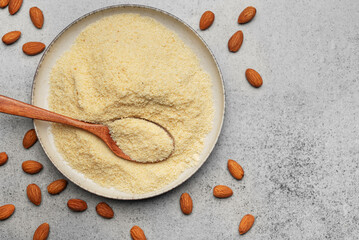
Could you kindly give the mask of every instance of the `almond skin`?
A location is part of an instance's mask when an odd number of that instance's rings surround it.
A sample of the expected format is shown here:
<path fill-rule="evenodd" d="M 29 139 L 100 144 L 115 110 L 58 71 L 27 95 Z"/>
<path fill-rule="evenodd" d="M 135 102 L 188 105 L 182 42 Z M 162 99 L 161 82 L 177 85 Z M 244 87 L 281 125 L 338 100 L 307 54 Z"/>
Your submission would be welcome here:
<path fill-rule="evenodd" d="M 131 236 L 133 240 L 146 240 L 146 237 L 143 230 L 138 226 L 133 226 L 130 231 Z"/>
<path fill-rule="evenodd" d="M 101 203 L 97 204 L 96 209 L 96 213 L 97 211 L 98 215 L 102 216 L 104 218 L 110 219 L 114 217 L 114 213 L 112 208 L 106 203 L 104 202 L 99 202 Z"/>
<path fill-rule="evenodd" d="M 0 8 L 6 8 L 4 7 L 8 6 L 10 0 L 0 0 Z"/>
<path fill-rule="evenodd" d="M 245 8 L 239 16 L 238 21 L 239 24 L 242 24 L 247 23 L 253 19 L 255 17 L 256 13 L 256 8 L 255 8 L 251 6 L 250 6 L 246 8 Z"/>
<path fill-rule="evenodd" d="M 82 212 L 86 210 L 87 208 L 87 203 L 84 201 L 80 199 L 70 199 L 67 204 L 68 208 L 72 210 L 73 211 L 78 212 Z"/>
<path fill-rule="evenodd" d="M 43 13 L 40 9 L 36 7 L 31 7 L 29 11 L 30 17 L 32 22 L 36 28 L 41 29 L 43 25 L 44 21 L 44 18 Z"/>
<path fill-rule="evenodd" d="M 243 168 L 235 161 L 230 159 L 229 158 L 227 166 L 230 173 L 235 179 L 240 180 L 243 178 L 244 174 Z"/>
<path fill-rule="evenodd" d="M 15 42 L 20 38 L 21 34 L 21 32 L 19 31 L 11 31 L 13 32 L 6 33 L 2 38 L 3 43 L 5 43 L 7 45 L 13 44 Z"/>
<path fill-rule="evenodd" d="M 247 80 L 253 87 L 258 88 L 262 86 L 263 82 L 262 78 L 259 73 L 252 69 L 247 69 L 245 73 Z"/>
<path fill-rule="evenodd" d="M 34 233 L 33 238 L 33 240 L 46 240 L 48 237 L 50 228 L 48 223 L 44 223 L 42 224 L 38 227 Z"/>
<path fill-rule="evenodd" d="M 229 51 L 233 52 L 237 52 L 240 48 L 243 42 L 243 32 L 241 31 L 237 31 L 237 32 L 233 34 L 231 38 L 229 39 L 228 43 L 228 47 Z"/>
<path fill-rule="evenodd" d="M 36 133 L 34 129 L 32 129 L 28 131 L 25 135 L 23 139 L 23 144 L 24 148 L 28 149 L 29 148 L 34 145 L 37 141 L 38 139 Z"/>
<path fill-rule="evenodd" d="M 8 160 L 8 156 L 5 152 L 1 152 L 0 155 L 0 166 L 4 165 L 7 161 Z"/>
<path fill-rule="evenodd" d="M 188 193 L 183 193 L 180 198 L 180 206 L 183 213 L 187 215 L 191 214 L 193 209 L 193 203 L 192 199 Z"/>
<path fill-rule="evenodd" d="M 214 13 L 210 11 L 207 11 L 203 13 L 200 20 L 199 26 L 201 30 L 204 30 L 208 28 L 213 24 L 215 17 Z"/>
<path fill-rule="evenodd" d="M 27 195 L 29 200 L 34 204 L 38 206 L 41 204 L 41 191 L 39 187 L 35 184 L 29 184 L 27 188 Z"/>
<path fill-rule="evenodd" d="M 23 49 L 22 47 L 24 53 L 30 56 L 36 55 L 44 51 L 45 47 L 46 47 L 45 44 L 44 44 L 40 42 L 28 42 L 23 45 Z"/>
<path fill-rule="evenodd" d="M 18 12 L 22 5 L 23 1 L 24 0 L 10 0 L 9 2 L 8 9 L 10 14 L 13 15 Z"/>
<path fill-rule="evenodd" d="M 227 198 L 233 195 L 233 193 L 232 189 L 224 185 L 217 185 L 219 186 L 215 186 L 213 190 L 213 195 L 218 198 Z"/>
<path fill-rule="evenodd" d="M 13 214 L 15 210 L 15 206 L 11 204 L 6 204 L 8 205 L 4 205 L 0 207 L 0 220 L 4 220 L 8 218 Z"/>
<path fill-rule="evenodd" d="M 239 225 L 239 231 L 240 235 L 242 235 L 246 233 L 250 230 L 254 223 L 255 219 L 255 217 L 250 214 L 248 214 L 244 216 L 241 221 Z"/>
<path fill-rule="evenodd" d="M 34 174 L 38 173 L 43 169 L 43 165 L 37 161 L 29 160 L 22 163 L 22 168 L 24 172 L 30 174 Z"/>
<path fill-rule="evenodd" d="M 55 195 L 61 193 L 66 188 L 68 183 L 67 180 L 63 179 L 59 179 L 49 184 L 47 188 L 49 194 Z"/>

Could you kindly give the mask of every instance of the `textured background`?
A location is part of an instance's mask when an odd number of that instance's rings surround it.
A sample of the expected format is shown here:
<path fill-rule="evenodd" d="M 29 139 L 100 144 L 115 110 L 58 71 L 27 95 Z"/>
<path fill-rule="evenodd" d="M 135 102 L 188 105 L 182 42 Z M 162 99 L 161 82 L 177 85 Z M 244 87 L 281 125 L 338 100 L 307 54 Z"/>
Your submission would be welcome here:
<path fill-rule="evenodd" d="M 30 103 L 31 84 L 40 56 L 28 57 L 21 52 L 21 45 L 27 41 L 41 41 L 47 44 L 65 27 L 80 16 L 101 7 L 123 3 L 138 3 L 160 8 L 177 16 L 199 31 L 198 24 L 201 14 L 210 8 L 216 15 L 215 22 L 209 30 L 200 33 L 215 54 L 224 76 L 227 100 L 227 109 L 223 130 L 215 150 L 201 169 L 186 182 L 172 191 L 155 198 L 139 201 L 121 201 L 109 200 L 90 194 L 71 183 L 63 193 L 57 196 L 49 196 L 46 192 L 47 184 L 62 176 L 52 165 L 38 143 L 28 151 L 22 148 L 22 135 L 33 126 L 32 120 L 0 114 L 0 151 L 6 151 L 10 157 L 8 163 L 0 168 L 0 205 L 12 203 L 16 206 L 16 212 L 11 218 L 0 223 L 0 239 L 30 239 L 37 226 L 46 221 L 51 225 L 50 239 L 130 239 L 129 230 L 135 224 L 141 226 L 149 239 L 357 239 L 359 235 L 359 78 L 359 2 L 355 0 L 332 1 L 324 0 L 283 0 L 203 1 L 195 0 L 168 1 L 62 0 L 53 1 L 41 0 L 25 0 L 19 13 L 11 17 L 6 9 L 0 11 L 0 35 L 12 30 L 21 30 L 23 34 L 20 40 L 12 46 L 0 45 L 0 93 Z M 37 208 L 27 200 L 25 191 L 28 183 L 37 183 L 43 191 L 43 203 Z M 236 181 L 227 173 L 226 164 L 228 157 L 237 160 L 246 171 L 243 181 Z M 235 54 L 227 52 L 227 42 L 230 36 L 239 29 L 243 30 L 245 38 L 242 48 Z M 43 10 L 45 17 L 44 27 L 41 31 L 34 28 L 28 16 L 28 9 L 35 5 Z M 259 89 L 252 88 L 245 80 L 244 73 L 247 67 L 257 69 L 263 77 L 264 85 Z M 40 174 L 32 176 L 24 174 L 21 169 L 21 162 L 30 159 L 40 161 L 45 167 Z M 257 7 L 257 15 L 251 23 L 241 26 L 235 23 L 239 14 L 248 4 Z M 189 216 L 184 216 L 179 209 L 179 196 L 186 191 L 191 194 L 194 202 L 194 212 Z M 96 215 L 95 205 L 104 199 L 115 209 L 115 219 L 105 220 Z M 250 212 L 257 218 L 254 226 L 248 234 L 239 237 L 238 228 L 240 218 Z M 78 214 L 70 212 L 66 206 L 68 198 L 84 198 L 90 207 L 86 212 Z M 234 196 L 224 200 L 215 199 L 212 195 L 212 187 L 218 184 L 226 184 L 234 189 Z"/>

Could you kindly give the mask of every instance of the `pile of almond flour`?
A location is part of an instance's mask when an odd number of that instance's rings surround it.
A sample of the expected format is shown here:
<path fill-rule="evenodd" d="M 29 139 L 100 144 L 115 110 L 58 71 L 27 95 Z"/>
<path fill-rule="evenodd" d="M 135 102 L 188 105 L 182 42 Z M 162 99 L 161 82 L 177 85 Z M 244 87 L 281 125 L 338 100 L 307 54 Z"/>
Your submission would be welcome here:
<path fill-rule="evenodd" d="M 49 103 L 51 110 L 71 117 L 89 122 L 107 124 L 114 119 L 136 116 L 156 122 L 169 130 L 175 139 L 176 149 L 169 159 L 162 162 L 150 164 L 135 163 L 121 159 L 114 155 L 103 142 L 92 134 L 66 126 L 54 124 L 52 130 L 57 148 L 70 166 L 94 181 L 106 187 L 113 187 L 128 193 L 145 193 L 164 187 L 176 179 L 182 172 L 198 163 L 198 156 L 203 148 L 203 140 L 211 129 L 213 117 L 213 103 L 210 77 L 201 68 L 195 55 L 177 35 L 153 19 L 134 14 L 121 14 L 105 18 L 88 26 L 77 38 L 73 46 L 56 63 L 51 73 Z"/>

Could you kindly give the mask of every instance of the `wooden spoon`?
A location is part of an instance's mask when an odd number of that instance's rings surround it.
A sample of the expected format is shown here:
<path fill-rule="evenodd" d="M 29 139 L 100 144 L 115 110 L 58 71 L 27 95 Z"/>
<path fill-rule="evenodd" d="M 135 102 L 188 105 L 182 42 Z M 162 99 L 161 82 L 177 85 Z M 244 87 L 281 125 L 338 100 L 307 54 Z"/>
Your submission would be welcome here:
<path fill-rule="evenodd" d="M 28 104 L 11 98 L 0 95 L 0 112 L 8 114 L 20 116 L 35 119 L 46 121 L 59 123 L 68 125 L 85 130 L 95 135 L 105 142 L 106 145 L 111 149 L 114 154 L 123 159 L 131 161 L 138 162 L 127 155 L 118 147 L 116 143 L 112 138 L 108 127 L 100 124 L 89 123 L 78 120 L 62 115 Z M 142 119 L 157 125 L 167 132 L 171 138 L 174 146 L 174 139 L 167 129 L 158 124 L 146 119 Z M 174 147 L 172 151 L 166 159 L 162 159 L 161 161 L 168 159 L 173 152 Z"/>

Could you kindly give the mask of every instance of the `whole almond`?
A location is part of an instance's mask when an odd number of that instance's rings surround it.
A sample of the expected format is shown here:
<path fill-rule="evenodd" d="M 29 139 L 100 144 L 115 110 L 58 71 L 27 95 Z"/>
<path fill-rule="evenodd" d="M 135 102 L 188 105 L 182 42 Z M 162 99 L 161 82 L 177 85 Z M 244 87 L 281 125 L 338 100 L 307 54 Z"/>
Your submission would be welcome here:
<path fill-rule="evenodd" d="M 238 22 L 239 24 L 243 24 L 248 22 L 252 20 L 255 16 L 256 14 L 256 8 L 255 8 L 251 6 L 250 6 L 246 8 L 241 12 L 240 16 L 239 14 Z"/>
<path fill-rule="evenodd" d="M 229 39 L 228 43 L 228 47 L 229 51 L 233 52 L 237 52 L 240 48 L 243 42 L 243 32 L 241 31 L 237 31 L 237 32 L 233 34 L 231 38 Z"/>
<path fill-rule="evenodd" d="M 68 208 L 69 208 L 73 211 L 78 212 L 82 212 L 86 210 L 87 208 L 87 204 L 84 200 L 78 199 L 70 199 L 67 204 Z"/>
<path fill-rule="evenodd" d="M 22 47 L 24 53 L 31 56 L 36 55 L 42 52 L 45 49 L 46 45 L 40 42 L 28 42 L 23 45 L 23 49 Z"/>
<path fill-rule="evenodd" d="M 1 152 L 0 155 L 0 166 L 4 165 L 7 161 L 8 160 L 8 156 L 5 152 Z"/>
<path fill-rule="evenodd" d="M 252 86 L 258 88 L 262 86 L 263 82 L 262 78 L 259 73 L 252 69 L 247 69 L 245 73 L 247 80 Z"/>
<path fill-rule="evenodd" d="M 4 8 L 8 5 L 10 0 L 0 0 L 0 8 Z"/>
<path fill-rule="evenodd" d="M 4 205 L 0 207 L 0 220 L 4 220 L 8 218 L 13 214 L 15 210 L 15 206 L 11 204 L 6 204 L 8 205 Z"/>
<path fill-rule="evenodd" d="M 229 158 L 227 166 L 230 173 L 235 179 L 240 180 L 243 178 L 244 174 L 243 168 L 235 161 L 230 159 Z"/>
<path fill-rule="evenodd" d="M 112 208 L 106 203 L 104 202 L 99 202 L 101 203 L 97 204 L 96 209 L 96 213 L 97 211 L 98 215 L 103 216 L 101 217 L 109 219 L 113 218 L 114 214 L 114 212 Z"/>
<path fill-rule="evenodd" d="M 50 228 L 48 223 L 44 223 L 42 224 L 38 227 L 34 233 L 33 238 L 33 240 L 46 240 L 48 237 Z"/>
<path fill-rule="evenodd" d="M 34 129 L 32 129 L 27 132 L 26 133 L 23 139 L 23 144 L 24 148 L 28 149 L 29 148 L 34 145 L 37 141 L 38 139 L 36 133 Z"/>
<path fill-rule="evenodd" d="M 43 169 L 43 165 L 40 163 L 36 161 L 30 160 L 26 161 L 25 160 L 22 164 L 22 167 L 23 171 L 29 174 L 35 174 L 39 172 Z"/>
<path fill-rule="evenodd" d="M 210 11 L 207 11 L 203 13 L 201 17 L 199 25 L 201 30 L 204 30 L 208 28 L 213 24 L 215 17 L 214 13 Z"/>
<path fill-rule="evenodd" d="M 17 41 L 20 37 L 21 36 L 21 32 L 19 31 L 12 31 L 7 33 L 2 37 L 2 41 L 6 44 L 8 45 L 12 44 Z"/>
<path fill-rule="evenodd" d="M 35 184 L 29 184 L 27 188 L 27 195 L 29 200 L 34 204 L 38 206 L 41 204 L 41 191 L 39 187 Z"/>
<path fill-rule="evenodd" d="M 8 9 L 10 14 L 13 15 L 18 12 L 22 5 L 23 1 L 24 0 L 10 0 L 9 2 Z"/>
<path fill-rule="evenodd" d="M 66 188 L 68 183 L 67 180 L 63 179 L 59 179 L 49 184 L 47 188 L 49 194 L 55 195 L 60 193 Z"/>
<path fill-rule="evenodd" d="M 31 20 L 35 27 L 41 29 L 43 25 L 44 21 L 44 19 L 43 12 L 37 7 L 33 7 L 31 8 L 30 8 L 29 12 Z"/>
<path fill-rule="evenodd" d="M 133 240 L 146 240 L 146 237 L 143 230 L 138 226 L 133 226 L 130 231 L 131 236 Z"/>
<path fill-rule="evenodd" d="M 241 221 L 239 225 L 239 232 L 241 235 L 244 234 L 250 230 L 254 223 L 255 219 L 255 217 L 250 214 L 248 214 L 244 216 Z"/>
<path fill-rule="evenodd" d="M 180 206 L 183 213 L 187 215 L 191 214 L 192 212 L 193 207 L 193 203 L 192 199 L 188 193 L 183 193 L 180 198 Z"/>
<path fill-rule="evenodd" d="M 217 185 L 219 186 L 215 186 L 213 190 L 213 195 L 218 198 L 227 198 L 233 195 L 233 193 L 232 189 L 227 186 L 223 185 Z"/>

